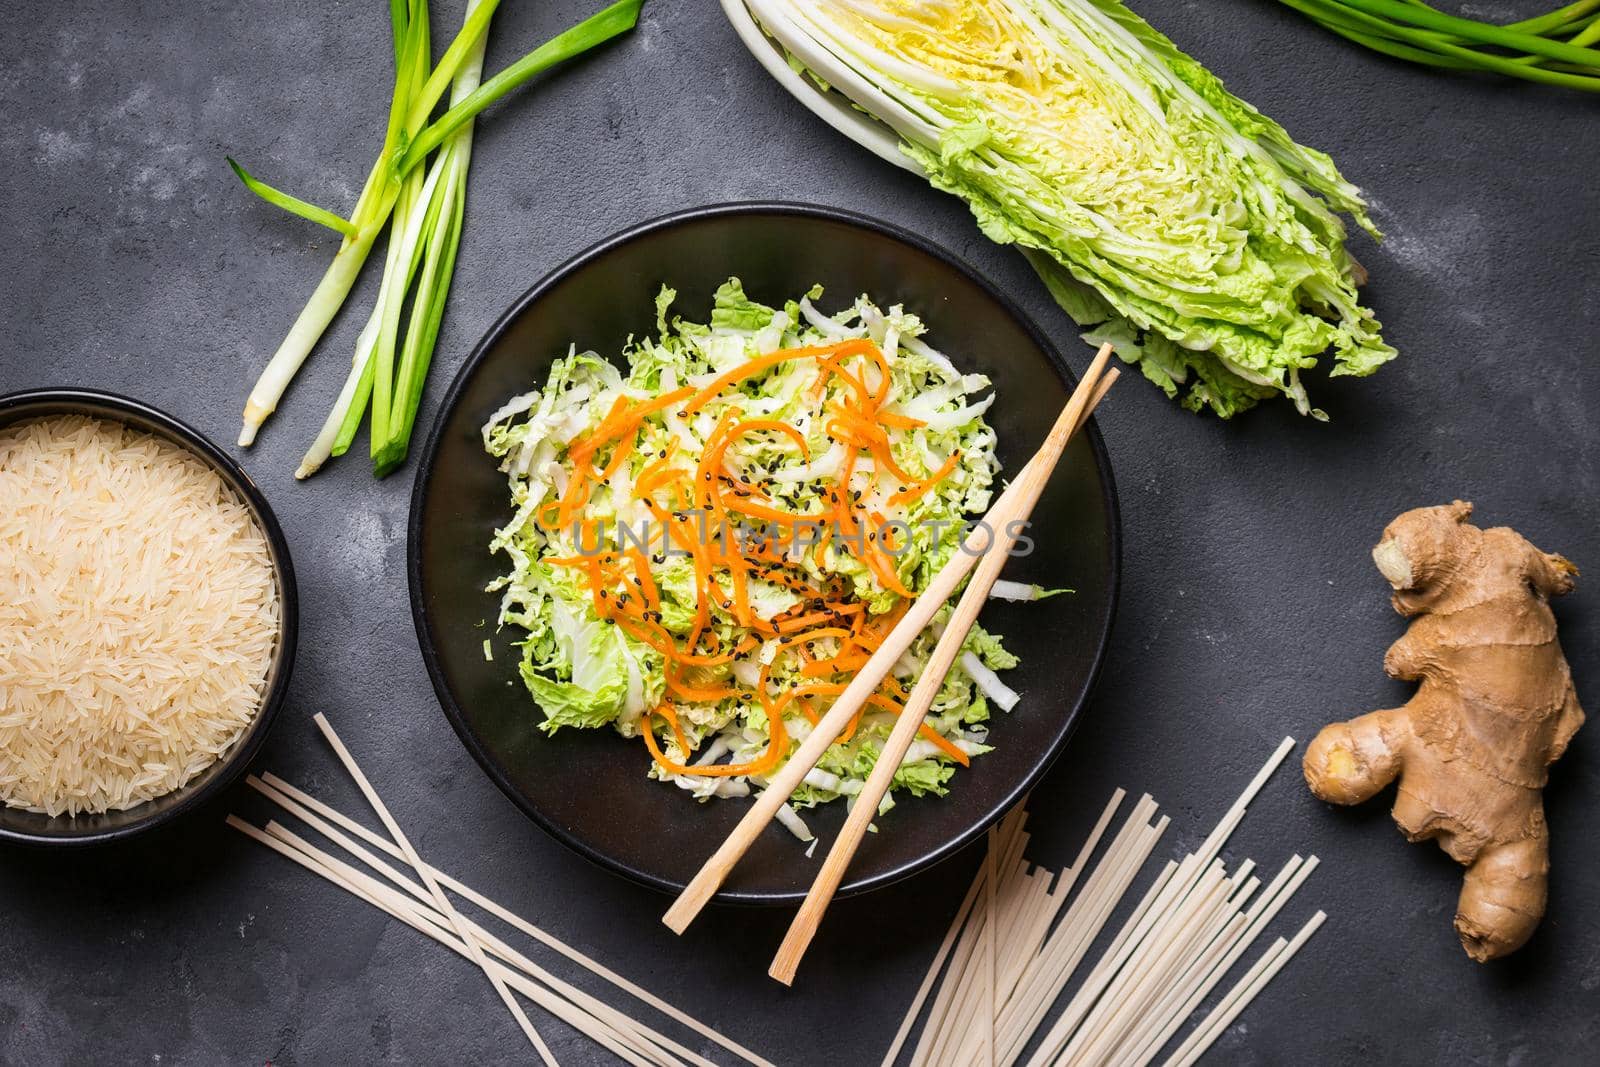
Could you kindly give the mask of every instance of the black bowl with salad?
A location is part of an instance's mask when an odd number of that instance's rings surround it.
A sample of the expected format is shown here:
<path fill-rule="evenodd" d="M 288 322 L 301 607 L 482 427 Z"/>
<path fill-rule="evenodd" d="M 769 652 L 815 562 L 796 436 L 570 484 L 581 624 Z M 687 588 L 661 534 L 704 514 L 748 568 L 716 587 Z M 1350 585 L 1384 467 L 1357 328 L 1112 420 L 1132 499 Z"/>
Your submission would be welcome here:
<path fill-rule="evenodd" d="M 540 825 L 589 858 L 656 889 L 679 889 L 737 821 L 744 803 L 815 722 L 894 621 L 1044 437 L 1074 381 L 1059 354 L 1004 296 L 955 258 L 905 231 L 834 209 L 780 203 L 702 208 L 644 224 L 601 243 L 542 279 L 491 329 L 455 380 L 421 461 L 410 521 L 409 572 L 420 645 L 447 717 L 491 778 Z M 860 892 L 907 876 L 969 843 L 1032 787 L 1068 738 L 1102 661 L 1116 601 L 1119 567 L 1117 502 L 1104 447 L 1093 428 L 1073 442 L 1034 514 L 1021 557 L 1013 559 L 900 770 L 877 833 L 862 849 L 843 892 Z M 798 901 L 815 873 L 807 841 L 836 832 L 933 640 L 937 624 L 916 645 L 741 865 L 718 899 L 756 904 Z"/>

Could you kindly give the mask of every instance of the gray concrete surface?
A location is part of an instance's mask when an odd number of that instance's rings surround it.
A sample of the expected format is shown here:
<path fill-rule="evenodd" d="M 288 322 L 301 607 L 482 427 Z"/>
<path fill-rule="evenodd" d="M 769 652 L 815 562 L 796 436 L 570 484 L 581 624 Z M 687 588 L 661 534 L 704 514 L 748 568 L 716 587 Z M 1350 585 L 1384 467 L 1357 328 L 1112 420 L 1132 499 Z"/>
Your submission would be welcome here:
<path fill-rule="evenodd" d="M 1384 648 L 1402 631 L 1366 552 L 1387 520 L 1406 507 L 1468 496 L 1488 524 L 1509 524 L 1600 575 L 1597 339 L 1600 335 L 1600 148 L 1595 100 L 1554 90 L 1428 73 L 1357 51 L 1267 0 L 1143 3 L 1139 10 L 1369 191 L 1387 242 L 1354 245 L 1373 278 L 1368 295 L 1404 356 L 1374 379 L 1311 383 L 1334 421 L 1321 426 L 1275 404 L 1228 425 L 1184 414 L 1137 380 L 1123 386 L 1101 420 L 1122 492 L 1127 579 L 1114 650 L 1094 707 L 1036 798 L 1037 859 L 1063 865 L 1113 785 L 1154 792 L 1176 818 L 1171 853 L 1197 842 L 1279 737 L 1405 698 L 1379 669 Z M 226 171 L 225 152 L 337 209 L 349 207 L 380 139 L 391 59 L 381 3 L 104 3 L 13 0 L 0 41 L 0 190 L 6 247 L 0 271 L 0 391 L 72 383 L 126 391 L 231 441 L 243 395 L 330 257 L 335 239 L 249 198 Z M 524 820 L 469 760 L 439 712 L 416 650 L 402 569 L 410 471 L 381 484 L 351 461 L 302 486 L 290 474 L 338 386 L 361 315 L 344 315 L 244 462 L 276 504 L 301 570 L 303 644 L 292 700 L 260 764 L 355 803 L 308 719 L 318 709 L 335 716 L 423 850 L 503 901 L 783 1063 L 876 1063 L 972 871 L 970 854 L 903 886 L 836 906 L 793 991 L 763 977 L 787 916 L 746 910 L 711 913 L 681 942 L 657 921 L 664 901 L 582 862 Z M 224 808 L 255 808 L 242 792 L 174 834 L 91 856 L 0 851 L 0 1063 L 473 1063 L 526 1058 L 526 1048 L 480 974 L 219 825 Z M 705 0 L 653 0 L 633 39 L 502 104 L 480 128 L 465 243 L 428 403 L 496 315 L 543 272 L 616 228 L 681 207 L 744 198 L 795 198 L 867 211 L 932 237 L 1000 281 L 1082 367 L 1088 354 L 1017 254 L 984 241 L 963 207 L 846 143 L 777 91 Z M 1294 909 L 1326 908 L 1329 924 L 1220 1043 L 1219 1063 L 1543 1064 L 1592 1062 L 1600 1031 L 1599 726 L 1581 732 L 1546 794 L 1555 843 L 1550 915 L 1532 945 L 1510 961 L 1482 968 L 1464 959 L 1450 926 L 1460 872 L 1433 847 L 1407 847 L 1379 804 L 1335 812 L 1311 798 L 1291 770 L 1271 783 L 1228 852 L 1274 865 L 1295 849 L 1325 860 Z M 1582 696 L 1600 709 L 1595 576 L 1557 609 Z M 493 69 L 592 5 L 509 3 L 493 27 Z M 605 1055 L 553 1022 L 547 1029 L 564 1064 L 607 1063 Z M 1497 17 L 1542 6 L 1496 2 L 1473 9 Z M 353 303 L 371 302 L 375 271 Z"/>

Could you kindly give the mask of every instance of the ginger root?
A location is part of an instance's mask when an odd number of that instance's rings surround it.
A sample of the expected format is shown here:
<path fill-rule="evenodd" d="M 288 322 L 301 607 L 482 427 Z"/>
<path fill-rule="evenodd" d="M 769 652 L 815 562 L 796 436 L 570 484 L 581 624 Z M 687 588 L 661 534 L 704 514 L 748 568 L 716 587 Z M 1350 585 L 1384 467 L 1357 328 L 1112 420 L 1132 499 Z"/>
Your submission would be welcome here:
<path fill-rule="evenodd" d="M 1571 591 L 1578 570 L 1562 556 L 1542 552 L 1511 528 L 1480 529 L 1468 523 L 1472 505 L 1458 500 L 1450 505 L 1408 511 L 1389 524 L 1372 557 L 1392 586 L 1395 611 L 1415 621 L 1385 655 L 1384 670 L 1397 679 L 1419 681 L 1417 692 L 1403 707 L 1373 712 L 1323 729 L 1306 752 L 1303 771 L 1313 794 L 1339 805 L 1366 801 L 1399 777 L 1393 818 L 1411 842 L 1434 838 L 1449 855 L 1467 868 L 1454 925 L 1469 957 L 1481 961 L 1506 955 L 1526 943 L 1544 913 L 1547 893 L 1548 837 L 1541 796 L 1549 765 L 1559 758 L 1584 720 L 1547 598 Z"/>

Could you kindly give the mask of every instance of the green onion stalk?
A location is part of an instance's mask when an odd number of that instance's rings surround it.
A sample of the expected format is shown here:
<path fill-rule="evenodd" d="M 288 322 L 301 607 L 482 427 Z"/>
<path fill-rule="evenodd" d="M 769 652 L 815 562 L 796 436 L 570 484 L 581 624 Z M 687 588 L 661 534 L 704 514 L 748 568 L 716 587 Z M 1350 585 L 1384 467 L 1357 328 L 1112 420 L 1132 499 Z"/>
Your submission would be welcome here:
<path fill-rule="evenodd" d="M 1578 0 L 1539 16 L 1502 25 L 1464 18 L 1443 12 L 1419 0 L 1279 0 L 1334 33 L 1377 52 L 1413 62 L 1444 69 L 1493 72 L 1525 80 L 1587 91 L 1600 91 L 1600 15 L 1600 0 Z"/>
<path fill-rule="evenodd" d="M 644 0 L 621 0 L 551 39 L 486 82 L 481 81 L 487 27 L 500 0 L 470 0 L 461 29 L 430 72 L 427 0 L 390 0 L 396 64 L 395 84 L 383 147 L 348 220 L 266 185 L 229 160 L 246 187 L 270 203 L 343 234 L 332 263 L 252 390 L 245 406 L 239 445 L 248 447 L 348 296 L 379 235 L 389 227 L 384 275 L 376 305 L 357 340 L 352 366 L 333 409 L 295 474 L 302 479 L 349 448 L 368 410 L 374 473 L 386 475 L 404 461 L 452 278 L 462 230 L 474 119 L 479 112 L 538 74 L 633 28 Z M 448 87 L 451 101 L 442 116 L 430 118 Z"/>
<path fill-rule="evenodd" d="M 397 202 L 383 279 L 373 312 L 359 337 L 349 375 L 327 420 L 296 471 L 296 478 L 308 478 L 331 456 L 344 455 L 355 438 L 365 409 L 372 407 L 371 439 L 375 469 L 379 468 L 380 448 L 390 458 L 398 442 L 401 460 L 416 406 L 396 405 L 394 378 L 402 308 L 422 265 L 424 279 L 413 300 L 414 311 L 404 345 L 414 364 L 425 331 L 417 329 L 418 313 L 436 307 L 441 317 L 460 232 L 458 198 L 464 207 L 465 172 L 470 159 L 471 121 L 448 147 L 437 155 L 425 175 L 419 166 L 408 171 Z M 457 105 L 480 84 L 486 38 L 480 35 L 452 83 L 451 106 Z M 439 272 L 439 237 L 453 231 L 456 239 L 449 249 L 451 271 Z M 393 411 L 399 411 L 407 432 L 403 438 L 390 437 Z M 438 319 L 427 341 L 430 356 Z M 388 473 L 398 462 L 384 464 L 379 475 Z M 469 5 L 468 18 L 486 0 Z"/>

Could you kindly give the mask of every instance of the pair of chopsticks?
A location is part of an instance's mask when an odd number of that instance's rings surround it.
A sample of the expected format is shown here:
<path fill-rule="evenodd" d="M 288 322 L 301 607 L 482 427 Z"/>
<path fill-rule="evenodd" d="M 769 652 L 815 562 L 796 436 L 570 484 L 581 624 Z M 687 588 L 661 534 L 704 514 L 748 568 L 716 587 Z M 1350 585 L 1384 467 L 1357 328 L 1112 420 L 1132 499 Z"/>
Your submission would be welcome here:
<path fill-rule="evenodd" d="M 680 935 L 720 887 L 734 866 L 885 678 L 892 667 L 969 574 L 973 574 L 854 806 L 842 831 L 830 851 L 769 970 L 769 975 L 788 985 L 878 807 L 1014 545 L 1067 444 L 1109 390 L 1120 372 L 1106 368 L 1112 349 L 1102 345 L 1043 444 L 982 520 L 990 534 L 980 542 L 976 530 L 920 595 L 797 750 L 779 770 L 717 851 L 709 858 L 662 918 L 666 925 Z"/>

